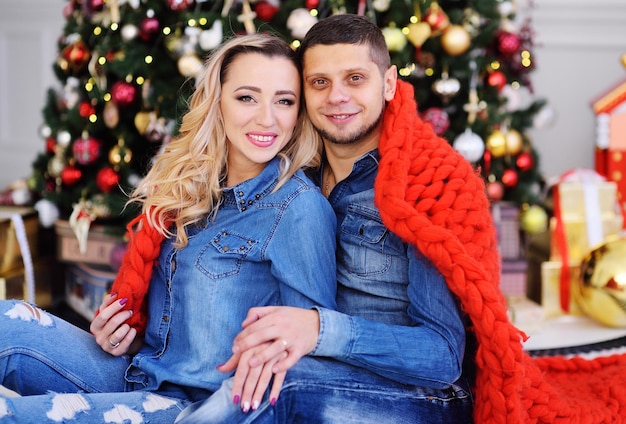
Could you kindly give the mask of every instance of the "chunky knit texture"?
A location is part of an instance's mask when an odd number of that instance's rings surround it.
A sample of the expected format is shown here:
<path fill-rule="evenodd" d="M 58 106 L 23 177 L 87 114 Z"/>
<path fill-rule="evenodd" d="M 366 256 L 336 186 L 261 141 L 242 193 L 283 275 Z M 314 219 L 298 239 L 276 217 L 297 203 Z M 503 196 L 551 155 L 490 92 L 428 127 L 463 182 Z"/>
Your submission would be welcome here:
<path fill-rule="evenodd" d="M 138 330 L 138 334 L 144 334 L 147 321 L 147 306 L 144 301 L 148 290 L 154 264 L 159 255 L 162 242 L 164 238 L 162 234 L 153 228 L 148 222 L 146 215 L 141 214 L 127 225 L 127 235 L 129 239 L 127 252 L 124 256 L 118 273 L 111 288 L 111 293 L 117 293 L 117 299 L 127 298 L 125 309 L 132 310 L 133 314 L 127 323 Z"/>
<path fill-rule="evenodd" d="M 522 348 L 523 335 L 508 319 L 505 300 L 499 290 L 499 263 L 495 232 L 490 216 L 489 204 L 482 180 L 469 163 L 444 140 L 436 136 L 430 126 L 419 119 L 412 86 L 400 81 L 394 99 L 389 103 L 384 116 L 384 127 L 379 149 L 381 156 L 378 176 L 375 185 L 375 199 L 385 225 L 406 241 L 414 245 L 429 258 L 444 276 L 450 289 L 460 300 L 463 309 L 470 319 L 478 345 L 476 353 L 475 423 L 616 423 L 626 419 L 626 354 L 586 361 L 580 358 L 568 359 L 563 357 L 531 358 Z"/>

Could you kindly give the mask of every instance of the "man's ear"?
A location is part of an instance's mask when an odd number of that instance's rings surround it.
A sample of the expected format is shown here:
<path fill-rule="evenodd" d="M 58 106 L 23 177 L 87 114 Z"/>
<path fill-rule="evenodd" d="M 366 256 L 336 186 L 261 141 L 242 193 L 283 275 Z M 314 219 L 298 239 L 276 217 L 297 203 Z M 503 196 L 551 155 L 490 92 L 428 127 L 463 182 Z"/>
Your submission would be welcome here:
<path fill-rule="evenodd" d="M 392 65 L 385 71 L 384 76 L 384 97 L 386 101 L 390 101 L 394 98 L 396 89 L 397 81 L 397 69 L 396 65 Z"/>

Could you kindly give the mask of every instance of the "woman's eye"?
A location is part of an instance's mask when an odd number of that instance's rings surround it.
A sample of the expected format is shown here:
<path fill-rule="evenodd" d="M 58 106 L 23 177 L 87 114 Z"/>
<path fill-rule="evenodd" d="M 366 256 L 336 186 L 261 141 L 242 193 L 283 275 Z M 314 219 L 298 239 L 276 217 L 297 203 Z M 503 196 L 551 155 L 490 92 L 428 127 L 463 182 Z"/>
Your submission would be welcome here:
<path fill-rule="evenodd" d="M 295 101 L 291 99 L 282 99 L 277 102 L 280 103 L 280 104 L 290 106 L 295 104 Z"/>
<path fill-rule="evenodd" d="M 243 95 L 238 97 L 238 100 L 244 102 L 251 102 L 255 100 L 251 97 L 252 96 L 247 95 Z"/>

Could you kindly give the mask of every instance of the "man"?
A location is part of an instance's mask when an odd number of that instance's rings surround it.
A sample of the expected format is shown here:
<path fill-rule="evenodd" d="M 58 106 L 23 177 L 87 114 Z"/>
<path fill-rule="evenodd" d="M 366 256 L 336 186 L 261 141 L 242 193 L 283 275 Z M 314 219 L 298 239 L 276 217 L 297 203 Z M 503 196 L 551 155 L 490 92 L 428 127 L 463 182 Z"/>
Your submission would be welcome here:
<path fill-rule="evenodd" d="M 397 81 L 397 69 L 390 65 L 388 50 L 379 28 L 362 15 L 335 15 L 318 22 L 305 37 L 299 51 L 302 61 L 304 94 L 309 117 L 324 141 L 324 163 L 314 177 L 336 212 L 338 225 L 337 312 L 324 309 L 303 310 L 285 307 L 253 308 L 234 344 L 234 357 L 220 369 L 227 372 L 238 366 L 236 376 L 223 388 L 246 413 L 216 417 L 217 396 L 180 422 L 375 423 L 472 423 L 471 381 L 464 373 L 465 329 L 457 298 L 448 287 L 456 277 L 450 259 L 455 253 L 444 250 L 448 239 L 470 255 L 471 268 L 477 260 L 485 260 L 479 276 L 492 279 L 498 272 L 496 241 L 482 182 L 465 161 L 418 119 L 411 86 Z M 278 378 L 269 395 L 261 402 L 268 375 L 266 362 Z M 283 370 L 288 370 L 283 387 L 278 395 Z M 245 361 L 239 361 L 239 352 L 249 353 Z"/>

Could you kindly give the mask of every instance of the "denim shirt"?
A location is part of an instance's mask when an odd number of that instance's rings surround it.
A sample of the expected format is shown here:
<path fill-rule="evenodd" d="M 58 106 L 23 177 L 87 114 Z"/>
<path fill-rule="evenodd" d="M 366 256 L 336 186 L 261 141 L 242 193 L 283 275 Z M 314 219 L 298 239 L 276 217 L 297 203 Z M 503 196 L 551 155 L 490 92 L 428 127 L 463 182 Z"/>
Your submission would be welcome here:
<path fill-rule="evenodd" d="M 374 182 L 378 169 L 378 154 L 376 149 L 360 158 L 354 165 L 350 175 L 335 186 L 329 198 L 337 218 L 338 245 L 337 250 L 337 311 L 317 307 L 320 314 L 320 335 L 313 355 L 332 357 L 369 370 L 399 382 L 440 389 L 448 387 L 460 378 L 465 344 L 465 328 L 455 298 L 449 290 L 443 277 L 430 262 L 414 247 L 405 243 L 383 225 L 379 212 L 374 203 Z M 322 173 L 312 178 L 318 179 Z"/>
<path fill-rule="evenodd" d="M 218 388 L 227 375 L 214 369 L 230 357 L 233 339 L 240 330 L 249 308 L 267 305 L 288 305 L 307 308 L 317 305 L 332 309 L 336 308 L 335 217 L 331 207 L 315 185 L 300 171 L 274 193 L 279 171 L 279 158 L 269 163 L 259 176 L 230 188 L 224 189 L 223 200 L 216 217 L 190 229 L 189 245 L 182 249 L 174 249 L 171 237 L 163 243 L 148 292 L 148 323 L 143 347 L 133 360 L 125 378 L 135 387 L 177 394 L 182 393 L 193 400 L 203 398 Z"/>

